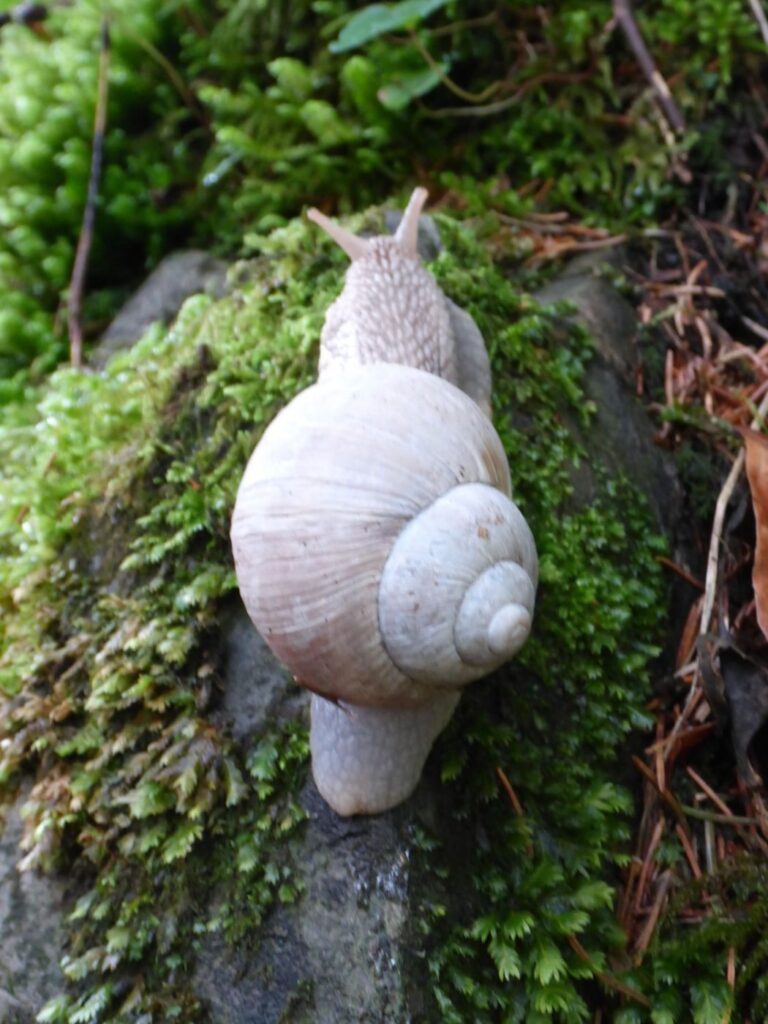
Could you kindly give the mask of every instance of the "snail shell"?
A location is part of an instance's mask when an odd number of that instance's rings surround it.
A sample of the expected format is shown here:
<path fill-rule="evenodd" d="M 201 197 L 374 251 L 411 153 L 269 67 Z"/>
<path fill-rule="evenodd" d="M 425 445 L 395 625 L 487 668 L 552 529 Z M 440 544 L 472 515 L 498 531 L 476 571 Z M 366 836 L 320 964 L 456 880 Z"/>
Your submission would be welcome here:
<path fill-rule="evenodd" d="M 243 475 L 233 516 L 232 542 L 240 591 L 250 617 L 271 648 L 312 695 L 312 770 L 321 793 L 339 814 L 372 813 L 394 806 L 413 790 L 433 741 L 449 720 L 462 686 L 490 672 L 516 653 L 529 634 L 535 601 L 537 558 L 532 534 L 511 496 L 509 469 L 503 447 L 487 415 L 490 384 L 483 340 L 470 317 L 451 305 L 415 256 L 415 232 L 423 197 L 417 189 L 395 238 L 361 240 L 314 214 L 354 259 L 342 294 L 330 310 L 321 341 L 320 379 L 283 409 L 266 430 Z"/>
<path fill-rule="evenodd" d="M 458 686 L 484 675 L 514 654 L 530 627 L 536 580 L 536 557 L 532 534 L 510 497 L 509 471 L 503 448 L 490 422 L 464 393 L 436 376 L 409 367 L 381 364 L 352 368 L 304 391 L 271 423 L 245 470 L 233 519 L 232 540 L 241 594 L 253 622 L 280 659 L 312 690 L 330 698 L 379 707 L 415 706 L 429 699 L 434 687 Z"/>

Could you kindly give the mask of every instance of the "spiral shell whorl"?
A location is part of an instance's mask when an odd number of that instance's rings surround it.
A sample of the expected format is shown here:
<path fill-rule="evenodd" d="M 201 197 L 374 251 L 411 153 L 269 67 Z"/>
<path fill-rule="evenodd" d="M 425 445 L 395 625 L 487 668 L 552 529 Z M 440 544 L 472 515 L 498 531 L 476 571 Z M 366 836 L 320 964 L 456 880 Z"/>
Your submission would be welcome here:
<path fill-rule="evenodd" d="M 461 686 L 495 669 L 520 649 L 530 630 L 537 577 L 537 558 L 532 534 L 517 506 L 500 490 L 482 482 L 457 485 L 434 501 L 406 526 L 396 541 L 382 573 L 379 594 L 379 620 L 383 642 L 394 663 L 408 677 L 437 688 Z"/>
<path fill-rule="evenodd" d="M 508 660 L 523 646 L 530 631 L 535 597 L 535 583 L 525 568 L 513 561 L 500 561 L 484 571 L 467 590 L 458 611 L 454 633 L 457 649 L 462 659 L 471 665 L 486 667 L 499 659 Z"/>

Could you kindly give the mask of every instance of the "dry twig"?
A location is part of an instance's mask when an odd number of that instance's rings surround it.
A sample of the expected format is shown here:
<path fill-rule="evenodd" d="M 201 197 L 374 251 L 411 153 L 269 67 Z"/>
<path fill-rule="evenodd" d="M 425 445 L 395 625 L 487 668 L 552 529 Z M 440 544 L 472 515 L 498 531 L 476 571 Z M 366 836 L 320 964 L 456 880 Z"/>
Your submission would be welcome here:
<path fill-rule="evenodd" d="M 92 244 L 98 194 L 101 172 L 106 124 L 110 46 L 109 21 L 105 17 L 102 21 L 96 108 L 95 112 L 91 164 L 83 220 L 68 291 L 68 314 L 71 366 L 79 368 L 82 364 L 82 342 L 81 305 L 89 254 Z"/>
<path fill-rule="evenodd" d="M 750 6 L 759 26 L 764 41 L 768 46 L 768 21 L 760 0 L 749 0 Z"/>
<path fill-rule="evenodd" d="M 681 134 L 685 131 L 685 121 L 664 78 L 658 70 L 652 57 L 643 39 L 633 15 L 630 0 L 614 0 L 613 9 L 616 22 L 621 28 L 633 52 L 655 95 L 662 111 L 673 130 Z"/>

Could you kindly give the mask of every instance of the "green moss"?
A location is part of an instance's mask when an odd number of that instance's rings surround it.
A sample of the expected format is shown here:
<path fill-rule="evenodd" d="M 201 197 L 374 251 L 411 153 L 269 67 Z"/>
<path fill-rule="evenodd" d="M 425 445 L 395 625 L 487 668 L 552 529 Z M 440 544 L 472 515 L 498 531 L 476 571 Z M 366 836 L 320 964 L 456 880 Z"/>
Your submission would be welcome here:
<path fill-rule="evenodd" d="M 84 315 L 87 337 L 96 336 L 126 288 L 170 246 L 194 242 L 238 253 L 244 235 L 265 232 L 313 201 L 348 209 L 368 205 L 415 175 L 429 174 L 442 189 L 468 192 L 484 181 L 493 206 L 514 216 L 533 207 L 517 190 L 538 181 L 553 205 L 623 229 L 652 222 L 684 193 L 675 169 L 689 150 L 719 184 L 732 180 L 735 172 L 724 142 L 738 110 L 742 118 L 748 92 L 737 78 L 761 52 L 758 29 L 740 0 L 658 0 L 642 11 L 644 35 L 692 128 L 682 139 L 670 146 L 644 78 L 628 55 L 621 34 L 603 31 L 612 11 L 606 0 L 539 5 L 513 4 L 488 10 L 470 0 L 407 7 L 412 34 L 394 41 L 380 29 L 342 47 L 331 45 L 344 25 L 372 15 L 343 0 L 267 4 L 258 0 L 128 1 L 112 8 L 107 132 Z M 37 381 L 66 355 L 63 309 L 83 212 L 90 161 L 103 5 L 95 0 L 52 7 L 44 36 L 18 24 L 3 27 L 0 44 L 0 402 L 18 398 L 30 374 Z M 468 102 L 466 94 L 510 102 L 495 115 L 473 117 L 485 104 Z"/>
<path fill-rule="evenodd" d="M 75 4 L 50 9 L 44 34 L 11 24 L 0 33 L 0 295 L 0 402 L 19 395 L 24 377 L 19 371 L 31 366 L 36 377 L 55 366 L 65 350 L 64 318 L 56 313 L 71 275 L 75 249 L 82 222 L 90 162 L 99 62 L 99 42 L 103 5 L 95 0 L 80 0 Z M 189 223 L 198 201 L 184 186 L 194 179 L 194 140 L 189 138 L 191 113 L 178 110 L 179 97 L 152 54 L 169 47 L 180 27 L 166 7 L 144 0 L 131 0 L 112 13 L 107 132 L 85 311 L 86 321 L 107 316 L 128 283 L 164 250 L 177 231 Z M 175 138 L 167 131 L 172 119 Z M 178 193 L 168 202 L 172 188 Z"/>

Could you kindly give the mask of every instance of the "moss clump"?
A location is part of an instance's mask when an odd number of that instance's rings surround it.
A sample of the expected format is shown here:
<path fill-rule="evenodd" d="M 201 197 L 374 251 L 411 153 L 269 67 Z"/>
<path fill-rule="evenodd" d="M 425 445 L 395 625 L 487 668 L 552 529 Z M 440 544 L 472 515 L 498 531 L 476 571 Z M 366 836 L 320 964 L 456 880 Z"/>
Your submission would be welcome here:
<path fill-rule="evenodd" d="M 603 31 L 612 13 L 607 0 L 505 5 L 489 10 L 473 1 L 401 5 L 396 38 L 384 28 L 376 4 L 363 9 L 344 0 L 266 4 L 260 0 L 128 1 L 109 10 L 112 42 L 107 132 L 84 319 L 88 337 L 97 335 L 122 293 L 170 246 L 194 242 L 234 253 L 311 201 L 363 207 L 425 168 L 437 185 L 455 193 L 477 191 L 477 181 L 489 182 L 484 199 L 512 216 L 532 210 L 534 203 L 516 190 L 535 181 L 554 205 L 625 229 L 628 222 L 646 226 L 684 192 L 676 173 L 682 154 L 704 161 L 716 186 L 734 179 L 724 140 L 748 91 L 734 81 L 762 52 L 757 26 L 740 0 L 658 0 L 639 13 L 645 37 L 692 127 L 680 143 L 670 147 L 644 78 L 617 33 Z M 44 35 L 11 23 L 0 36 L 0 402 L 18 398 L 30 373 L 37 380 L 61 360 L 67 347 L 61 311 L 82 219 L 90 160 L 103 4 L 94 0 L 52 6 Z"/>
<path fill-rule="evenodd" d="M 89 171 L 99 60 L 99 41 L 103 4 L 91 0 L 79 0 L 73 5 L 51 7 L 45 33 L 36 34 L 24 25 L 5 25 L 0 36 L 0 296 L 0 402 L 20 395 L 23 377 L 18 372 L 31 365 L 37 376 L 55 366 L 66 348 L 63 320 L 55 314 L 71 274 L 75 248 L 81 225 Z M 156 260 L 179 228 L 188 224 L 197 200 L 182 187 L 190 181 L 189 161 L 194 147 L 185 138 L 192 115 L 178 110 L 179 96 L 153 55 L 168 47 L 180 29 L 177 22 L 150 0 L 129 0 L 112 19 L 108 118 L 86 318 L 102 324 L 133 275 L 141 274 L 147 262 Z M 167 133 L 167 119 L 175 122 L 176 139 Z M 169 203 L 172 188 L 179 191 Z"/>

